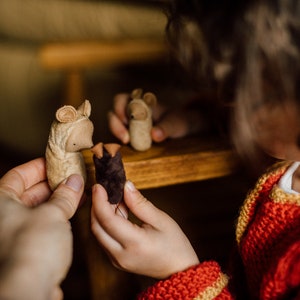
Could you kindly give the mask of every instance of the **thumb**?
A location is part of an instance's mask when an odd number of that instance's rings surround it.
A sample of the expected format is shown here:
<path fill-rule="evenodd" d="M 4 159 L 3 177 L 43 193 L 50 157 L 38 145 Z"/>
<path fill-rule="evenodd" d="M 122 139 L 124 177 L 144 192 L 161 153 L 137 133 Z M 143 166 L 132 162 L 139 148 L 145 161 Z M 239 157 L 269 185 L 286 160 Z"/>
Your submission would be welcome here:
<path fill-rule="evenodd" d="M 58 207 L 65 217 L 66 219 L 70 219 L 75 213 L 77 209 L 84 190 L 84 181 L 82 176 L 78 174 L 74 174 L 69 177 L 64 182 L 59 185 L 53 193 L 48 203 L 57 207 Z"/>
<path fill-rule="evenodd" d="M 152 129 L 151 133 L 153 141 L 157 142 L 161 142 L 167 138 L 180 138 L 194 133 L 203 132 L 209 129 L 209 125 L 206 117 L 200 112 L 196 110 L 177 110 L 175 111 L 171 111 L 164 116 Z"/>
<path fill-rule="evenodd" d="M 182 137 L 188 134 L 189 130 L 188 121 L 185 115 L 177 111 L 173 111 L 168 113 L 152 128 L 152 129 L 151 133 L 153 141 L 157 142 L 161 142 L 168 138 L 177 138 Z"/>

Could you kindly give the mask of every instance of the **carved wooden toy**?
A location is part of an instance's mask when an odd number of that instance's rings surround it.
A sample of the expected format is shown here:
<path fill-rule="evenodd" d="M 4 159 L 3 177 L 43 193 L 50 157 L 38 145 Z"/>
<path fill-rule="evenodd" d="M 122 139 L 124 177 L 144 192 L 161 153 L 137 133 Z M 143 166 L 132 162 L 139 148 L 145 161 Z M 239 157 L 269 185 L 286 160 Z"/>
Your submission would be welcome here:
<path fill-rule="evenodd" d="M 96 182 L 102 185 L 106 190 L 108 195 L 108 199 L 111 204 L 117 204 L 122 201 L 123 197 L 123 193 L 124 187 L 126 181 L 126 177 L 121 155 L 119 151 L 121 145 L 115 144 L 107 144 L 99 143 L 90 150 L 94 153 L 93 158 L 95 169 Z"/>
<path fill-rule="evenodd" d="M 48 142 L 45 155 L 46 157 L 46 165 L 48 181 L 51 189 L 53 190 L 63 181 L 72 174 L 81 174 L 86 181 L 86 171 L 83 157 L 80 151 L 84 149 L 90 148 L 93 146 L 92 137 L 94 128 L 92 123 L 89 118 L 91 111 L 90 101 L 86 100 L 78 107 L 77 111 L 73 106 L 68 105 L 64 106 L 57 110 L 56 117 L 51 126 Z"/>
<path fill-rule="evenodd" d="M 135 89 L 131 95 L 132 100 L 129 103 L 127 109 L 129 120 L 129 126 L 130 144 L 135 150 L 142 151 L 148 150 L 152 144 L 151 132 L 152 126 L 152 108 L 156 105 L 157 99 L 154 94 L 149 92 L 144 94 L 142 98 L 142 93 L 143 93 L 141 89 Z"/>

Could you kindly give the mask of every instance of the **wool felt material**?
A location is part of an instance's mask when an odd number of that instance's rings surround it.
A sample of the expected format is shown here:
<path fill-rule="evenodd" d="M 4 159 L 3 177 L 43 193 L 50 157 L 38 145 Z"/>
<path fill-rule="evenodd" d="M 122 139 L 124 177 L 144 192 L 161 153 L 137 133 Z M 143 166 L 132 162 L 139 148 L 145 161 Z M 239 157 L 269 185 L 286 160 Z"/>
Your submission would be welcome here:
<path fill-rule="evenodd" d="M 131 96 L 132 100 L 128 104 L 127 108 L 127 112 L 129 120 L 129 129 L 130 143 L 133 148 L 138 151 L 146 151 L 151 147 L 152 143 L 151 131 L 152 127 L 152 108 L 156 105 L 157 101 L 156 96 L 152 93 L 148 92 L 143 95 L 142 89 L 136 89 L 132 91 Z"/>
<path fill-rule="evenodd" d="M 104 144 L 100 143 L 93 147 L 92 152 L 94 153 L 93 158 L 94 163 L 95 167 L 95 172 L 96 182 L 102 185 L 106 190 L 108 195 L 108 199 L 111 204 L 117 204 L 123 200 L 124 186 L 126 181 L 126 177 L 121 155 L 122 154 L 118 151 L 120 147 L 118 144 Z"/>

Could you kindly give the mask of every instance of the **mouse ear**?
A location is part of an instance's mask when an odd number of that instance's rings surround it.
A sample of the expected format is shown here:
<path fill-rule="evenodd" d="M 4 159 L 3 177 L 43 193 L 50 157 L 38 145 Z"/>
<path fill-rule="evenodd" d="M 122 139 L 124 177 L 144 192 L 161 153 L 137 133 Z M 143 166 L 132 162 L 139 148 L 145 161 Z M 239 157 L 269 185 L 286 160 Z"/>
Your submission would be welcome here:
<path fill-rule="evenodd" d="M 66 123 L 75 121 L 77 116 L 77 112 L 75 108 L 73 106 L 67 105 L 62 107 L 56 111 L 56 117 L 57 121 L 61 122 L 62 123 Z"/>
<path fill-rule="evenodd" d="M 114 157 L 119 150 L 120 150 L 121 147 L 122 146 L 116 143 L 107 143 L 109 144 L 104 144 L 104 146 L 105 150 L 109 153 L 111 157 Z"/>
<path fill-rule="evenodd" d="M 84 116 L 89 117 L 91 113 L 91 105 L 89 101 L 87 100 L 86 100 L 78 107 L 77 111 Z"/>
<path fill-rule="evenodd" d="M 143 91 L 141 88 L 136 88 L 138 89 L 134 89 L 131 94 L 131 98 L 134 99 L 141 99 L 141 98 Z"/>
<path fill-rule="evenodd" d="M 148 106 L 153 107 L 156 105 L 157 101 L 157 100 L 156 96 L 152 93 L 148 92 L 149 93 L 145 93 L 143 99 Z"/>

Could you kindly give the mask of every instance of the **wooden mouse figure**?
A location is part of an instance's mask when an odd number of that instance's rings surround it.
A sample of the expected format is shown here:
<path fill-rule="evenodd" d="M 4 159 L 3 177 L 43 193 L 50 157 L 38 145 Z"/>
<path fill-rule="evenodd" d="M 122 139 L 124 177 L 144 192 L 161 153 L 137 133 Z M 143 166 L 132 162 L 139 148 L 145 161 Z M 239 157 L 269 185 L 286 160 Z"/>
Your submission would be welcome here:
<path fill-rule="evenodd" d="M 127 110 L 129 121 L 129 126 L 130 144 L 135 150 L 142 151 L 148 150 L 152 144 L 151 132 L 152 126 L 152 108 L 157 104 L 157 99 L 154 94 L 149 92 L 144 94 L 142 98 L 143 89 L 135 89 L 131 94 L 132 100 L 128 103 Z"/>
<path fill-rule="evenodd" d="M 56 118 L 52 123 L 45 155 L 46 157 L 46 165 L 48 181 L 50 188 L 53 190 L 63 181 L 72 174 L 81 174 L 86 182 L 86 171 L 83 157 L 80 151 L 84 149 L 91 148 L 93 145 L 92 138 L 94 127 L 89 117 L 91 113 L 91 106 L 90 101 L 86 100 L 78 107 L 77 111 L 73 106 L 68 105 L 64 106 L 57 110 L 56 114 Z"/>

